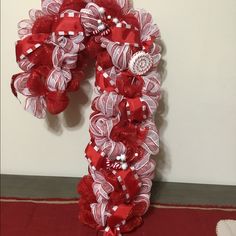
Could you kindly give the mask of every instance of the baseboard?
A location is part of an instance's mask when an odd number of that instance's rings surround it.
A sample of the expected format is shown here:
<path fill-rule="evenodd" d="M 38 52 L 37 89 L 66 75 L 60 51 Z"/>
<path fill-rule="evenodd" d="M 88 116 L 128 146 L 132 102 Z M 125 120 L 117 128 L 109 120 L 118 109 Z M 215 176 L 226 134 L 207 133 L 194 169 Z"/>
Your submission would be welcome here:
<path fill-rule="evenodd" d="M 166 204 L 202 205 L 211 205 L 232 206 L 236 206 L 236 186 L 212 185 L 182 183 L 158 182 L 154 182 L 153 184 L 151 201 Z M 76 191 L 76 187 L 80 179 L 79 178 L 61 177 L 30 176 L 16 175 L 1 175 L 1 197 L 33 198 L 77 198 L 79 197 Z"/>

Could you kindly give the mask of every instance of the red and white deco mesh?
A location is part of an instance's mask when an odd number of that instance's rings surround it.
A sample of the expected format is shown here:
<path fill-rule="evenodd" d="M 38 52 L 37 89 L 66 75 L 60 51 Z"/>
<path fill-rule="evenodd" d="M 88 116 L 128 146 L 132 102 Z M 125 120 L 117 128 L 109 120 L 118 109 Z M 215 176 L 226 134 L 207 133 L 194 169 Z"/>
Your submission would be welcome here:
<path fill-rule="evenodd" d="M 159 136 L 154 121 L 154 117 L 160 96 L 160 77 L 157 71 L 157 67 L 161 58 L 159 42 L 160 33 L 158 27 L 153 23 L 152 16 L 144 10 L 134 10 L 129 0 L 42 0 L 42 10 L 29 10 L 30 19 L 24 20 L 18 24 L 20 40 L 16 43 L 16 54 L 17 62 L 23 72 L 13 76 L 11 86 L 14 96 L 20 94 L 26 97 L 25 109 L 38 118 L 44 118 L 48 112 L 52 114 L 57 114 L 65 110 L 69 103 L 68 93 L 77 91 L 91 61 L 95 61 L 96 73 L 95 85 L 97 96 L 92 103 L 93 112 L 90 117 L 90 133 L 91 139 L 84 152 L 89 164 L 89 174 L 83 178 L 77 188 L 80 195 L 79 206 L 79 217 L 80 221 L 100 232 L 105 236 L 117 236 L 133 230 L 142 223 L 142 217 L 148 210 L 150 203 L 150 194 L 155 167 L 155 162 L 149 157 L 158 153 L 159 149 Z"/>

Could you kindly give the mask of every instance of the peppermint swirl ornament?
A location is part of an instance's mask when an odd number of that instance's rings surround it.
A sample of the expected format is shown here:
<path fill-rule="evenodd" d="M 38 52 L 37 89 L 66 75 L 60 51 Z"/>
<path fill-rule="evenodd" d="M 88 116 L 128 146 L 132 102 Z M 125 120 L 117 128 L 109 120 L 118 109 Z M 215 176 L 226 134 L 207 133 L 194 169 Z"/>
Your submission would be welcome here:
<path fill-rule="evenodd" d="M 153 60 L 150 54 L 147 53 L 143 51 L 138 51 L 140 52 L 135 53 L 132 57 L 129 62 L 129 69 L 133 74 L 138 75 L 143 75 L 147 73 L 151 68 L 153 65 Z"/>

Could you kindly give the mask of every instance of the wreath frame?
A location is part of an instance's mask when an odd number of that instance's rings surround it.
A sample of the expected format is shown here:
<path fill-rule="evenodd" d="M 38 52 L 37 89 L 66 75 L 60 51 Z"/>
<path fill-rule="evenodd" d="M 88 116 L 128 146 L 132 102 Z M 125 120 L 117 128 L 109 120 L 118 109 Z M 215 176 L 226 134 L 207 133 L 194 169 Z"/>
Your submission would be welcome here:
<path fill-rule="evenodd" d="M 102 231 L 104 236 L 118 236 L 133 230 L 142 224 L 142 218 L 149 209 L 152 180 L 155 175 L 155 162 L 150 156 L 159 153 L 159 135 L 154 121 L 154 117 L 161 95 L 160 75 L 157 70 L 161 57 L 160 32 L 157 26 L 153 21 L 151 14 L 143 10 L 135 10 L 129 0 L 42 0 L 42 10 L 29 10 L 29 19 L 19 22 L 18 27 L 19 40 L 16 45 L 16 60 L 23 72 L 13 75 L 11 82 L 12 93 L 17 97 L 19 93 L 26 97 L 24 108 L 38 118 L 44 118 L 48 112 L 55 115 L 65 110 L 69 103 L 68 93 L 77 91 L 81 82 L 85 77 L 85 72 L 91 59 L 95 60 L 96 74 L 95 88 L 97 96 L 92 103 L 93 112 L 90 117 L 90 126 L 89 130 L 91 139 L 85 151 L 85 155 L 89 164 L 88 170 L 89 174 L 82 179 L 78 186 L 78 190 L 80 194 L 79 207 L 79 218 L 81 222 L 97 230 Z"/>

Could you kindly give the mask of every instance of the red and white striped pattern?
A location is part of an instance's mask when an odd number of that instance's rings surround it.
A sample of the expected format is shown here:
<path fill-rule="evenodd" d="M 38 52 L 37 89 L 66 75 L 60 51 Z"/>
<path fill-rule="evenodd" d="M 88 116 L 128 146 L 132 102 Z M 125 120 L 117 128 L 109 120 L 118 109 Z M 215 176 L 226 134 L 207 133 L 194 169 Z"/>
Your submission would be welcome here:
<path fill-rule="evenodd" d="M 41 3 L 43 13 L 47 15 L 57 15 L 59 12 L 61 6 L 63 2 L 63 0 L 42 0 L 42 5 Z"/>
<path fill-rule="evenodd" d="M 128 187 L 125 184 L 125 183 L 122 178 L 119 174 L 119 171 L 113 170 L 112 172 L 116 177 L 121 186 L 123 191 L 124 191 L 125 195 L 126 198 L 129 203 L 130 200 L 130 195 L 128 191 L 127 192 Z M 133 175 L 136 180 L 139 181 L 139 177 L 137 173 L 136 174 L 135 169 L 131 167 L 130 170 L 132 170 Z M 138 184 L 139 188 L 140 186 L 141 188 L 142 184 L 140 181 Z"/>
<path fill-rule="evenodd" d="M 116 24 L 116 27 L 119 28 L 131 29 L 132 30 L 139 31 L 138 28 L 137 28 L 132 25 L 126 23 L 120 22 Z"/>
<path fill-rule="evenodd" d="M 101 159 L 105 158 L 106 154 L 97 147 L 94 143 L 90 142 L 89 145 L 91 147 L 94 149 L 95 153 L 95 154 L 93 153 L 92 155 L 95 155 L 93 156 L 89 156 L 89 154 L 85 152 L 85 157 L 86 157 L 91 168 L 95 171 L 97 170 L 97 166 L 96 168 L 94 161 L 92 159 L 96 155 L 95 159 L 96 157 L 96 159 L 101 158 L 99 159 L 103 158 Z M 103 160 L 97 160 L 96 164 L 98 163 L 99 166 L 99 161 L 100 163 L 104 161 Z M 87 152 L 87 149 L 86 150 Z"/>
<path fill-rule="evenodd" d="M 145 203 L 145 208 L 138 216 L 145 214 L 150 204 L 151 181 L 155 172 L 155 162 L 149 158 L 151 154 L 157 154 L 159 149 L 159 137 L 157 129 L 153 121 L 153 115 L 157 108 L 160 95 L 160 84 L 159 75 L 153 71 L 157 66 L 161 58 L 160 47 L 153 43 L 155 38 L 160 38 L 159 30 L 153 22 L 151 15 L 143 10 L 130 10 L 130 4 L 128 0 L 115 0 L 122 9 L 122 22 L 114 15 L 107 15 L 106 9 L 97 5 L 95 1 L 85 0 L 86 6 L 78 12 L 71 9 L 64 9 L 65 5 L 63 0 L 42 0 L 42 11 L 30 11 L 30 21 L 22 21 L 19 25 L 19 36 L 23 38 L 33 34 L 33 27 L 35 22 L 39 23 L 38 19 L 45 16 L 52 20 L 53 30 L 49 35 L 45 34 L 45 38 L 29 48 L 25 51 L 18 54 L 19 64 L 26 72 L 15 78 L 13 86 L 16 91 L 27 96 L 25 108 L 39 118 L 45 117 L 47 109 L 47 93 L 67 92 L 68 84 L 73 80 L 73 69 L 78 69 L 78 53 L 85 48 L 83 43 L 89 40 L 84 40 L 85 36 L 94 36 L 95 42 L 99 43 L 107 51 L 111 58 L 113 67 L 104 69 L 98 65 L 96 82 L 100 79 L 97 88 L 99 92 L 98 97 L 94 99 L 92 108 L 95 112 L 90 117 L 90 127 L 91 141 L 86 150 L 86 157 L 89 163 L 89 173 L 93 180 L 92 188 L 96 201 L 90 204 L 92 215 L 99 228 L 105 232 L 104 236 L 120 236 L 122 229 L 129 219 L 125 217 L 114 224 L 109 225 L 110 220 L 122 207 L 133 206 L 140 203 Z M 126 102 L 126 112 L 129 119 L 124 122 L 129 122 L 136 127 L 147 131 L 142 143 L 137 144 L 145 154 L 132 161 L 132 166 L 127 166 L 130 162 L 124 158 L 115 158 L 130 151 L 130 146 L 124 141 L 117 142 L 112 139 L 113 128 L 123 120 L 121 102 Z M 35 66 L 28 56 L 45 44 L 53 48 L 52 67 L 47 74 L 45 89 L 46 94 L 35 97 L 27 86 L 31 71 Z M 129 72 L 134 76 L 141 75 L 144 83 L 140 97 L 136 98 L 128 98 L 120 94 L 116 86 L 117 77 L 122 72 Z M 116 189 L 121 189 L 118 195 L 124 193 L 125 199 L 123 203 L 112 207 L 111 195 Z M 133 26 L 125 22 L 125 17 L 128 12 L 136 17 L 140 27 Z M 118 181 L 107 181 L 113 173 Z M 147 60 L 134 57 L 138 50 L 138 56 L 142 54 Z M 137 72 L 137 66 L 145 68 Z M 120 37 L 113 37 L 116 33 Z M 63 13 L 61 7 L 63 3 Z M 47 26 L 43 25 L 47 31 Z M 124 35 L 120 35 L 123 31 Z M 141 51 L 144 47 L 145 51 Z M 137 153 L 141 153 L 138 149 Z"/>
<path fill-rule="evenodd" d="M 109 40 L 105 38 L 102 38 L 102 46 L 105 47 L 106 47 L 107 51 L 111 57 L 113 64 L 118 70 L 122 71 L 127 69 L 128 68 L 128 64 L 132 56 L 132 48 L 129 46 L 132 46 L 128 43 L 122 44 L 119 42 L 114 42 Z"/>
<path fill-rule="evenodd" d="M 111 30 L 109 28 L 105 30 L 101 33 L 101 36 L 106 36 L 111 33 Z"/>
<path fill-rule="evenodd" d="M 105 72 L 101 66 L 97 66 L 97 71 L 101 73 L 104 79 L 108 81 L 111 86 L 114 86 L 114 90 L 114 91 L 118 93 L 118 89 L 119 88 L 115 87 L 116 84 L 115 81 L 111 78 L 107 72 Z M 97 84 L 96 87 L 98 91 L 102 93 L 105 92 L 106 92 L 106 90 L 102 88 Z"/>
<path fill-rule="evenodd" d="M 147 105 L 145 101 L 141 98 L 140 97 L 141 104 L 142 102 L 142 108 L 141 106 L 142 112 L 142 116 L 145 121 L 148 117 L 147 116 L 148 111 L 147 110 Z M 128 118 L 131 122 L 132 118 L 131 118 L 132 116 L 132 110 L 131 112 L 129 101 L 126 103 L 127 113 Z"/>
<path fill-rule="evenodd" d="M 79 35 L 83 36 L 84 35 L 83 32 L 78 32 L 78 33 L 74 31 L 59 31 L 55 33 L 57 34 L 55 35 L 62 36 L 66 36 L 67 35 L 72 36 Z"/>
<path fill-rule="evenodd" d="M 27 54 L 22 54 L 20 57 L 21 61 L 22 60 L 37 49 L 42 45 L 39 43 L 36 44 L 32 47 L 27 50 L 26 53 Z"/>
<path fill-rule="evenodd" d="M 107 157 L 106 162 L 106 167 L 109 169 L 118 170 L 122 170 L 123 169 L 122 164 L 123 164 L 125 163 L 115 161 L 115 163 L 113 160 L 113 162 L 109 159 Z"/>
<path fill-rule="evenodd" d="M 78 17 L 76 18 L 80 17 L 80 14 L 77 12 L 65 12 L 60 14 L 60 18 L 69 17 L 69 18 L 73 18 Z"/>

